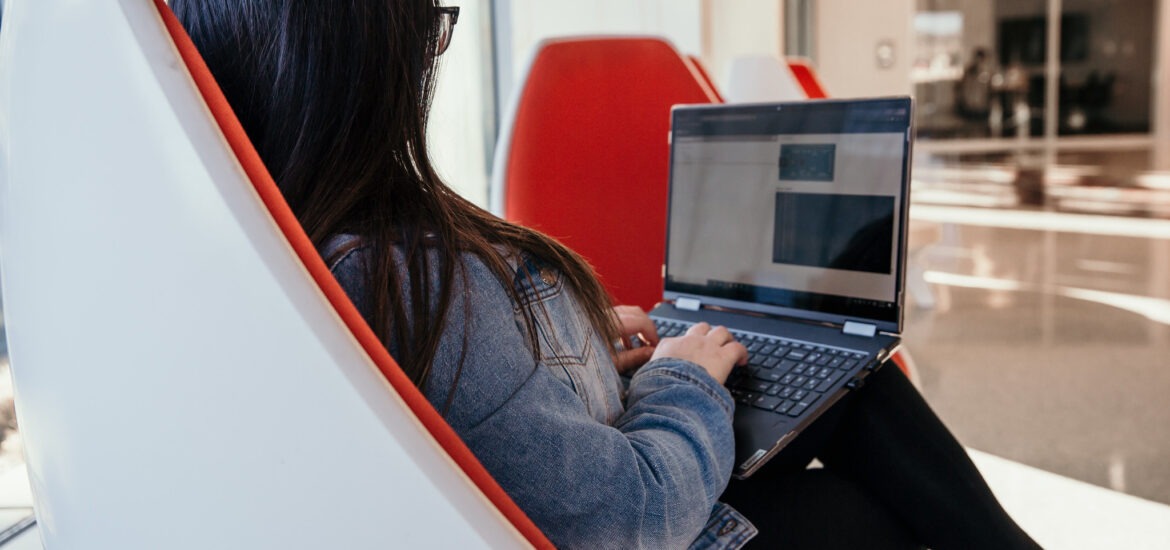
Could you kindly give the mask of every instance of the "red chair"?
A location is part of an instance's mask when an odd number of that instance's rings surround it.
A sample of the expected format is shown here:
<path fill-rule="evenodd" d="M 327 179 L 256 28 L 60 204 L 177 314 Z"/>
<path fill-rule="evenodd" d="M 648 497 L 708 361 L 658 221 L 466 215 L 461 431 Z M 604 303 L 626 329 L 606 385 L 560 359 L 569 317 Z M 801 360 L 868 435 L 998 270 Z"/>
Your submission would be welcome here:
<path fill-rule="evenodd" d="M 662 296 L 668 172 L 670 110 L 672 105 L 720 102 L 718 94 L 702 77 L 701 70 L 661 38 L 605 38 L 554 39 L 539 45 L 497 151 L 494 185 L 494 210 L 506 218 L 553 235 L 590 261 L 617 302 L 650 309 Z"/>

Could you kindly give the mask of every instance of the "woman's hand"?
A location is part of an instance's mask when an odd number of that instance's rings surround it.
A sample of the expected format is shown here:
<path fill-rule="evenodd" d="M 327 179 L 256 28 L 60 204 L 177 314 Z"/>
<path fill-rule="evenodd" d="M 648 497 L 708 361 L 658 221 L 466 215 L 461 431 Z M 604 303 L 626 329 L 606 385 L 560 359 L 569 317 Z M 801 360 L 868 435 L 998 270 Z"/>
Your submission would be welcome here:
<path fill-rule="evenodd" d="M 613 311 L 621 331 L 623 351 L 619 351 L 615 360 L 615 365 L 619 373 L 624 374 L 631 372 L 649 361 L 655 351 L 655 347 L 659 342 L 659 337 L 655 326 L 644 310 L 636 306 L 615 306 Z M 634 341 L 641 342 L 641 347 L 634 348 Z"/>
<path fill-rule="evenodd" d="M 651 359 L 662 357 L 670 357 L 686 360 L 701 366 L 721 384 L 725 383 L 727 378 L 734 366 L 747 364 L 748 352 L 742 344 L 738 343 L 726 328 L 721 326 L 712 328 L 708 323 L 703 322 L 692 326 L 684 336 L 663 339 L 653 352 Z"/>

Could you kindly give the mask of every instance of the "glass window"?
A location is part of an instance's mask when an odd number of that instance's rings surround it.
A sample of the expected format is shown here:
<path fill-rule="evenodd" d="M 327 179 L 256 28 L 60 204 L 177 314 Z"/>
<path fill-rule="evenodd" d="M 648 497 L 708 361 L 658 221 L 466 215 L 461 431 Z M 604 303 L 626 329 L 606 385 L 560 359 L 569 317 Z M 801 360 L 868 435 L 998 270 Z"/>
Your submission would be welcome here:
<path fill-rule="evenodd" d="M 460 3 L 461 12 L 449 48 L 441 57 L 428 132 L 430 152 L 438 172 L 453 189 L 475 204 L 486 207 L 487 201 L 488 169 L 494 135 L 494 112 L 490 5 L 487 1 L 474 0 Z"/>
<path fill-rule="evenodd" d="M 1053 21 L 1045 0 L 919 0 L 914 26 L 917 49 L 913 74 L 920 107 L 918 125 L 921 136 L 935 138 L 1032 137 L 1046 135 L 1046 116 L 1056 116 L 1055 128 L 1057 135 L 1149 133 L 1151 117 L 1155 0 L 1062 0 L 1059 21 Z M 1059 25 L 1059 52 L 1050 57 L 1048 50 L 1048 30 L 1053 24 Z M 1056 99 L 1048 99 L 1049 61 L 1055 63 Z"/>
<path fill-rule="evenodd" d="M 1135 133 L 1148 133 L 1151 128 L 1151 118 L 1154 29 L 1156 10 L 1154 0 L 1062 0 L 1059 96 L 1059 131 L 1060 135 Z"/>
<path fill-rule="evenodd" d="M 1046 4 L 1043 0 L 999 0 L 992 2 L 969 0 L 921 0 L 913 24 L 915 33 L 916 53 L 912 74 L 918 103 L 918 130 L 920 136 L 932 138 L 1040 137 L 1044 132 Z"/>

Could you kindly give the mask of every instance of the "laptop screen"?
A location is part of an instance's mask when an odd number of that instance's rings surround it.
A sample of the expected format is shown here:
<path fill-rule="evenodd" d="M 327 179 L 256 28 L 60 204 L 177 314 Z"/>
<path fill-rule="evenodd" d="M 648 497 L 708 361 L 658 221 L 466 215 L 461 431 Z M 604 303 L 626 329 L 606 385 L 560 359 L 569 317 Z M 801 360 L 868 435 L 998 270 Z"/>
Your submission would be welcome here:
<path fill-rule="evenodd" d="M 900 330 L 905 213 L 909 171 L 911 103 L 909 98 L 820 101 L 764 105 L 677 107 L 672 114 L 671 177 L 665 287 L 668 299 L 694 295 L 710 303 L 770 313 L 793 314 L 823 321 L 870 320 L 884 330 Z"/>

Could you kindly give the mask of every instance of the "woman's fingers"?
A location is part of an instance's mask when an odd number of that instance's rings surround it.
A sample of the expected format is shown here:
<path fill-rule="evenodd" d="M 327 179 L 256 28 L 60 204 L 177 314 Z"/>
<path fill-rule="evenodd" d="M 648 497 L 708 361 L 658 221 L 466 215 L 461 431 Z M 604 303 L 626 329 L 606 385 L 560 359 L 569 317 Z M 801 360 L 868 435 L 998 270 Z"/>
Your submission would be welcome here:
<path fill-rule="evenodd" d="M 689 335 L 694 334 L 701 335 L 705 335 L 709 333 L 711 329 L 710 325 L 705 322 L 701 322 L 692 326 L 687 330 L 686 334 Z"/>
<path fill-rule="evenodd" d="M 735 365 L 740 366 L 746 365 L 748 361 L 749 355 L 745 346 L 737 342 L 733 341 L 721 347 L 721 353 Z"/>
<path fill-rule="evenodd" d="M 651 345 L 657 345 L 659 338 L 656 327 L 645 311 L 635 306 L 615 306 L 614 311 L 621 331 L 621 335 L 625 338 L 641 335 L 644 340 Z"/>
<path fill-rule="evenodd" d="M 642 339 L 652 345 L 656 345 L 659 339 L 656 327 L 651 319 L 641 308 L 634 306 L 616 306 L 613 310 L 623 337 L 632 337 L 640 335 Z"/>
<path fill-rule="evenodd" d="M 734 338 L 725 326 L 716 326 L 711 329 L 707 336 L 716 340 L 719 345 L 723 345 L 736 340 Z"/>
<path fill-rule="evenodd" d="M 735 340 L 734 336 L 723 326 L 712 327 L 706 322 L 692 325 L 684 336 L 664 339 L 656 349 L 653 357 L 671 357 L 688 360 L 701 366 L 714 378 L 721 383 L 725 382 L 730 371 L 737 365 L 746 364 L 748 357 L 747 349 Z"/>

